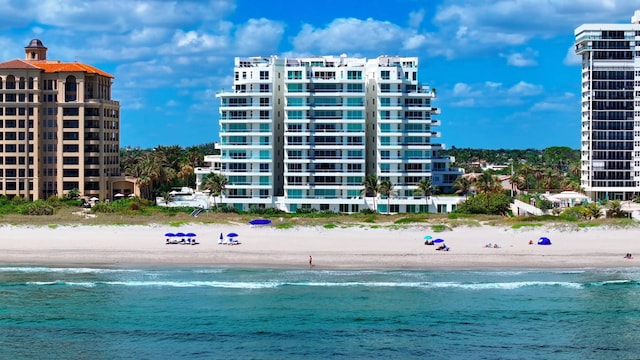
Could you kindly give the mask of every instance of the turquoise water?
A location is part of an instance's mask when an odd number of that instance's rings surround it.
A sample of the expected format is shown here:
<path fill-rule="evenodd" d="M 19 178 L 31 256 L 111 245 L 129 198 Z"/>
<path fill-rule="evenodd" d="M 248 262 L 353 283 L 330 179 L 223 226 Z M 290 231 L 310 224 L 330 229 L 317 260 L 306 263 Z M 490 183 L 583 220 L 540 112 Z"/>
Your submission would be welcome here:
<path fill-rule="evenodd" d="M 640 359 L 640 269 L 625 269 L 557 271 L 351 271 L 195 268 L 169 269 L 107 269 L 28 267 L 0 267 L 0 359 L 349 359 Z"/>

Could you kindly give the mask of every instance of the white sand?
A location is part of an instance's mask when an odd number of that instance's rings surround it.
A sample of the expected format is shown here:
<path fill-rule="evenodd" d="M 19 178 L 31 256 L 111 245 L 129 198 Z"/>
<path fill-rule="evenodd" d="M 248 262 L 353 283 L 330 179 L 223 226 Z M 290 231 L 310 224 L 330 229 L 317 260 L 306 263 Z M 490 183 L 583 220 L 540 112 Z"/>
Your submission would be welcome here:
<path fill-rule="evenodd" d="M 262 267 L 308 267 L 309 254 L 313 256 L 315 268 L 324 268 L 396 269 L 405 268 L 595 268 L 640 266 L 640 243 L 637 229 L 608 229 L 599 227 L 577 230 L 562 230 L 538 227 L 521 230 L 489 226 L 457 228 L 440 233 L 432 233 L 429 227 L 417 226 L 407 229 L 370 228 L 369 226 L 328 229 L 320 227 L 303 227 L 281 230 L 270 227 L 252 227 L 248 225 L 208 225 L 196 224 L 177 229 L 160 225 L 138 226 L 63 226 L 55 228 L 4 225 L 0 231 L 0 264 L 87 266 L 163 266 L 172 265 Z M 166 245 L 164 233 L 179 231 L 196 233 L 199 245 Z M 425 235 L 444 238 L 451 250 L 447 252 L 435 251 L 436 246 L 426 246 L 423 239 Z M 221 233 L 237 232 L 240 245 L 219 245 L 218 240 Z M 529 240 L 536 242 L 540 236 L 548 236 L 553 242 L 551 246 L 529 245 Z M 500 244 L 500 248 L 484 248 L 488 242 Z M 631 260 L 623 258 L 627 252 L 637 257 Z"/>

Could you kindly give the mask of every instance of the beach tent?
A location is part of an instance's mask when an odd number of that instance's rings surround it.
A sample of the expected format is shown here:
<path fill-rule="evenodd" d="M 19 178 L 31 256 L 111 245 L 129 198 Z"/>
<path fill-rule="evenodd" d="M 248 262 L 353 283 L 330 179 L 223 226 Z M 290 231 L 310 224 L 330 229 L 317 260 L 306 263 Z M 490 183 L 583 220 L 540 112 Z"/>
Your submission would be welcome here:
<path fill-rule="evenodd" d="M 549 238 L 545 237 L 540 237 L 538 243 L 538 245 L 551 245 L 551 242 Z"/>
<path fill-rule="evenodd" d="M 248 224 L 253 225 L 267 225 L 271 224 L 271 220 L 267 219 L 254 219 L 248 222 L 250 223 Z"/>

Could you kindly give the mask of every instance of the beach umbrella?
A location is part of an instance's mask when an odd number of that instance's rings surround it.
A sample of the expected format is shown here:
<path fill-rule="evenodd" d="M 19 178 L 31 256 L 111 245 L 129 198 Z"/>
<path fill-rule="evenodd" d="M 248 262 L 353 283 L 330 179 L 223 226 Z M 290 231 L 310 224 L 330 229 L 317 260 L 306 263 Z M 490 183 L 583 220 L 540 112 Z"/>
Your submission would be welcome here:
<path fill-rule="evenodd" d="M 432 238 L 432 236 L 428 235 L 424 236 L 424 239 L 427 240 L 431 240 Z"/>
<path fill-rule="evenodd" d="M 551 242 L 549 238 L 545 237 L 540 237 L 538 243 L 538 245 L 551 245 Z"/>
<path fill-rule="evenodd" d="M 186 236 L 186 234 L 181 232 L 179 232 L 174 235 L 178 237 L 182 237 Z"/>
<path fill-rule="evenodd" d="M 435 243 L 440 243 L 444 242 L 444 239 L 439 238 L 432 241 Z"/>
<path fill-rule="evenodd" d="M 222 240 L 224 239 L 223 233 L 220 233 L 220 238 L 219 236 L 220 240 Z"/>
<path fill-rule="evenodd" d="M 190 237 L 195 237 L 196 235 L 195 233 L 189 232 L 191 233 L 186 233 L 185 236 Z"/>
<path fill-rule="evenodd" d="M 240 236 L 236 233 L 235 233 L 231 232 L 233 233 L 229 233 L 228 232 L 227 237 L 235 237 Z"/>
<path fill-rule="evenodd" d="M 173 233 L 166 233 L 165 236 L 168 237 L 172 237 L 177 236 Z"/>

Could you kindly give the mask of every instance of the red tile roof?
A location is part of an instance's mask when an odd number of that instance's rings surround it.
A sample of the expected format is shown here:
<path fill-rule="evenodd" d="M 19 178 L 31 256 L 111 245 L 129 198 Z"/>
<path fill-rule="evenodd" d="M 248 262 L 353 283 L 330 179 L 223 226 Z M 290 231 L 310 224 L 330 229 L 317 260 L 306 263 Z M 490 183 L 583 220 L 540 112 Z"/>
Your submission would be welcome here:
<path fill-rule="evenodd" d="M 39 68 L 26 61 L 17 59 L 13 60 L 12 60 L 0 63 L 0 69 L 39 69 Z"/>
<path fill-rule="evenodd" d="M 39 61 L 27 61 L 16 59 L 1 63 L 0 64 L 0 69 L 40 69 L 48 73 L 63 72 L 83 72 L 92 74 L 96 74 L 114 79 L 114 76 L 90 65 L 77 62 L 62 62 L 45 60 Z"/>

